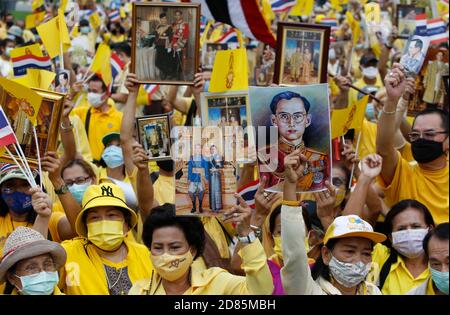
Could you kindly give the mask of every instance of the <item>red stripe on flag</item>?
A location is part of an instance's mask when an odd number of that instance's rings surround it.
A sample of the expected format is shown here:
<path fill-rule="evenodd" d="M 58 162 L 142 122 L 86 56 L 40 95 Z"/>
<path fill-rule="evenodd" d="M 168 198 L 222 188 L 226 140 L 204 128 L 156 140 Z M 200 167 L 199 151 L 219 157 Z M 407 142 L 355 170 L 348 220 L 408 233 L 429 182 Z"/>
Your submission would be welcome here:
<path fill-rule="evenodd" d="M 14 134 L 10 134 L 5 136 L 1 138 L 0 139 L 0 147 L 7 146 L 11 144 L 16 143 L 16 136 L 15 138 Z"/>
<path fill-rule="evenodd" d="M 27 59 L 32 59 L 44 62 L 51 60 L 49 56 L 45 56 L 41 57 L 33 55 L 28 54 L 28 55 L 19 56 L 17 57 L 11 58 L 11 62 L 16 62 L 21 61 Z"/>
<path fill-rule="evenodd" d="M 240 0 L 241 5 L 248 25 L 251 31 L 255 36 L 259 40 L 270 45 L 272 48 L 276 48 L 276 40 L 274 35 L 271 31 L 267 24 L 262 15 L 258 4 L 256 0 Z"/>

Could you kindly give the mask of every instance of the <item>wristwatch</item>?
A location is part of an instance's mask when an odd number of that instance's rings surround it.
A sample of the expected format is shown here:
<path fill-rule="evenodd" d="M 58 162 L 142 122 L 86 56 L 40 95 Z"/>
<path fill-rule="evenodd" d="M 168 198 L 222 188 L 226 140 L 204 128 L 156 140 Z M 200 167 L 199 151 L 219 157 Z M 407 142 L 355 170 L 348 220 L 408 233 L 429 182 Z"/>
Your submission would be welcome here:
<path fill-rule="evenodd" d="M 244 244 L 249 244 L 256 240 L 256 236 L 254 232 L 252 230 L 247 236 L 241 237 L 238 235 L 237 237 L 239 241 L 240 242 Z"/>
<path fill-rule="evenodd" d="M 261 242 L 262 240 L 262 228 L 258 226 L 252 225 L 250 225 L 250 227 L 254 232 L 256 237 L 260 239 Z"/>
<path fill-rule="evenodd" d="M 55 187 L 54 192 L 58 195 L 64 194 L 69 192 L 68 186 L 65 184 L 60 187 L 61 188 L 56 189 Z"/>

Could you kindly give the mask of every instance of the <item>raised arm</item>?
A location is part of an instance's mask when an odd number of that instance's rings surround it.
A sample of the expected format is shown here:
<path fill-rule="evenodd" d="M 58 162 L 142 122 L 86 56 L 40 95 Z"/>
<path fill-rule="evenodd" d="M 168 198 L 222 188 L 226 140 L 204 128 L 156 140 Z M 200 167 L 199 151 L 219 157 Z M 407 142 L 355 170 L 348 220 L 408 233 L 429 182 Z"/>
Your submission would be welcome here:
<path fill-rule="evenodd" d="M 394 146 L 395 122 L 395 117 L 397 104 L 406 87 L 406 80 L 403 71 L 403 66 L 395 63 L 392 69 L 385 78 L 385 84 L 387 95 L 387 100 L 384 105 L 381 116 L 378 123 L 377 137 L 376 144 L 377 152 L 383 159 L 383 163 L 381 173 L 384 182 L 388 185 L 392 182 L 399 159 L 397 151 Z"/>
<path fill-rule="evenodd" d="M 144 218 L 146 218 L 150 212 L 153 207 L 154 199 L 154 194 L 152 182 L 150 176 L 148 165 L 148 158 L 145 151 L 140 144 L 136 143 L 132 146 L 133 152 L 133 162 L 137 169 L 136 187 L 137 191 L 136 193 L 138 201 L 139 207 L 141 210 Z"/>
<path fill-rule="evenodd" d="M 37 214 L 37 216 L 33 225 L 33 229 L 39 232 L 47 239 L 48 237 L 48 229 L 49 225 L 50 217 L 52 213 L 52 202 L 50 198 L 46 193 L 42 192 L 40 187 L 38 187 L 29 189 L 32 195 L 32 204 L 33 208 Z"/>
<path fill-rule="evenodd" d="M 74 106 L 74 104 L 70 96 L 67 96 L 64 101 L 64 106 L 63 113 L 61 121 L 61 140 L 64 151 L 63 157 L 62 155 L 61 160 L 61 164 L 64 165 L 68 162 L 76 158 L 77 149 L 76 146 L 75 138 L 72 125 L 69 116 Z"/>

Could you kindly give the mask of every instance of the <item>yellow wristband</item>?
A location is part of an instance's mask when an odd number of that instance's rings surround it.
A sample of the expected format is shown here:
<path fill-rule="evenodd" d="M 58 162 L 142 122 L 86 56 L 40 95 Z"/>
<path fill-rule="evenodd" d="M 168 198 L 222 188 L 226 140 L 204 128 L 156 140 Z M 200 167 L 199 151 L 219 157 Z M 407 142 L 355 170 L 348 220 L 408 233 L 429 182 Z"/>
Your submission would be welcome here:
<path fill-rule="evenodd" d="M 292 206 L 300 206 L 300 201 L 291 201 L 283 200 L 282 203 L 283 205 Z"/>

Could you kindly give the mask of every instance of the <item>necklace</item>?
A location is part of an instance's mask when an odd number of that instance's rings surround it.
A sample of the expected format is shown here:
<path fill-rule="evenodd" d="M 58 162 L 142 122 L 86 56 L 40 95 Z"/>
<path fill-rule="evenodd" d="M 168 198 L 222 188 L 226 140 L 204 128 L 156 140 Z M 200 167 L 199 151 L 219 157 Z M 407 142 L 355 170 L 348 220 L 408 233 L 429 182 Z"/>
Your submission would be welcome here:
<path fill-rule="evenodd" d="M 118 283 L 121 278 L 122 273 L 125 268 L 125 267 L 120 268 L 119 274 L 115 282 L 111 285 L 109 279 L 107 270 L 105 264 L 105 271 L 108 288 L 111 293 L 111 289 L 115 287 Z M 123 257 L 121 261 L 122 261 L 125 259 L 126 249 L 125 247 L 124 252 L 125 250 Z M 121 290 L 120 294 L 123 295 L 124 295 L 127 293 L 122 290 Z"/>

